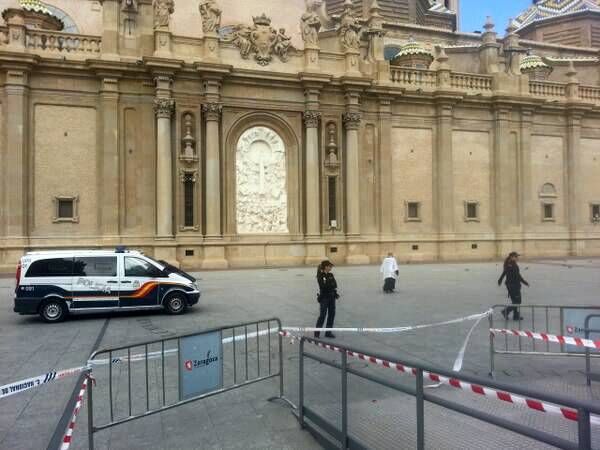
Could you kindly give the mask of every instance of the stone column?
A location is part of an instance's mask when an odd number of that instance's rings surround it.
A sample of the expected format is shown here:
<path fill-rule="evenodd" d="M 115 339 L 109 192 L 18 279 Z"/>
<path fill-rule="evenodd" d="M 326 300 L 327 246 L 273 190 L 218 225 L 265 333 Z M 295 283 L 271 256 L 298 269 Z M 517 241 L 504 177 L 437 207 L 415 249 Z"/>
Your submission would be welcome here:
<path fill-rule="evenodd" d="M 572 110 L 567 113 L 567 164 L 568 196 L 566 197 L 567 205 L 569 229 L 570 245 L 570 251 L 572 256 L 577 256 L 582 255 L 584 248 L 585 241 L 578 241 L 579 233 L 582 227 L 585 214 L 581 212 L 587 199 L 582 198 L 582 185 L 583 179 L 581 171 L 582 169 L 582 162 L 580 145 L 581 141 L 581 124 L 582 114 L 580 111 Z"/>
<path fill-rule="evenodd" d="M 379 159 L 379 201 L 380 233 L 384 236 L 391 236 L 393 231 L 392 228 L 393 221 L 392 212 L 392 203 L 393 199 L 392 186 L 392 117 L 391 98 L 385 97 L 380 97 L 379 102 L 379 120 L 380 136 Z"/>
<path fill-rule="evenodd" d="M 6 123 L 5 132 L 4 163 L 3 172 L 4 186 L 6 190 L 4 208 L 6 237 L 10 239 L 12 243 L 18 245 L 24 242 L 28 234 L 28 216 L 34 212 L 28 206 L 28 171 L 29 107 L 29 70 L 22 67 L 7 68 L 4 87 L 5 97 L 2 114 Z"/>
<path fill-rule="evenodd" d="M 101 82 L 102 84 L 100 93 L 101 107 L 102 144 L 101 151 L 101 184 L 98 190 L 100 197 L 101 212 L 100 223 L 100 231 L 103 236 L 117 237 L 119 233 L 119 166 L 118 118 L 119 88 L 117 77 L 104 77 Z"/>
<path fill-rule="evenodd" d="M 202 109 L 206 122 L 206 199 L 205 203 L 206 207 L 206 238 L 211 239 L 220 239 L 222 236 L 221 223 L 221 183 L 220 150 L 220 128 L 219 126 L 222 107 L 219 103 L 204 103 Z"/>
<path fill-rule="evenodd" d="M 455 206 L 454 191 L 453 168 L 453 110 L 452 103 L 443 102 L 438 104 L 437 109 L 437 128 L 436 132 L 437 150 L 434 156 L 435 160 L 434 164 L 436 177 L 434 194 L 435 196 L 435 208 L 437 211 L 437 221 L 439 237 L 439 255 L 440 259 L 450 259 L 455 257 L 454 244 L 445 242 L 454 238 L 454 214 Z"/>
<path fill-rule="evenodd" d="M 173 179 L 171 137 L 171 118 L 174 108 L 174 99 L 165 97 L 159 97 L 154 100 L 155 111 L 157 118 L 157 193 L 156 197 L 157 207 L 157 237 L 162 238 L 173 238 Z"/>
<path fill-rule="evenodd" d="M 319 187 L 320 181 L 319 139 L 318 134 L 318 129 L 321 113 L 313 110 L 304 111 L 304 119 L 306 135 L 306 234 L 308 238 L 319 238 L 321 233 L 320 222 L 320 191 Z"/>
<path fill-rule="evenodd" d="M 513 250 L 513 240 L 516 229 L 519 197 L 517 192 L 518 180 L 516 150 L 511 144 L 510 125 L 510 115 L 511 111 L 507 106 L 495 105 L 493 162 L 494 192 L 494 204 L 495 230 L 497 246 L 497 256 L 502 256 Z"/>
<path fill-rule="evenodd" d="M 521 182 L 520 185 L 520 220 L 525 246 L 528 241 L 527 233 L 535 222 L 539 220 L 539 205 L 533 193 L 532 178 L 531 139 L 533 120 L 533 109 L 527 108 L 522 108 L 521 112 L 520 149 L 520 160 L 521 164 L 520 177 Z M 527 253 L 527 248 L 523 250 Z"/>
<path fill-rule="evenodd" d="M 350 237 L 356 237 L 360 235 L 360 194 L 359 185 L 360 181 L 359 176 L 359 153 L 358 130 L 360 126 L 361 116 L 360 112 L 348 112 L 343 115 L 346 137 L 345 162 L 346 160 L 346 178 L 345 182 L 346 186 L 346 234 Z"/>
<path fill-rule="evenodd" d="M 119 44 L 120 8 L 120 0 L 102 0 L 102 12 L 103 16 L 102 21 L 102 59 L 114 60 L 119 58 Z"/>
<path fill-rule="evenodd" d="M 346 168 L 345 178 L 346 206 L 346 221 L 345 225 L 347 238 L 351 240 L 359 238 L 361 233 L 360 226 L 360 172 L 359 143 L 358 132 L 361 120 L 361 114 L 358 110 L 358 95 L 352 94 L 347 94 L 348 106 L 348 111 L 343 114 L 343 121 L 345 129 L 346 146 L 344 155 Z M 369 264 L 369 257 L 365 254 L 361 244 L 349 243 L 346 261 L 349 264 Z"/>

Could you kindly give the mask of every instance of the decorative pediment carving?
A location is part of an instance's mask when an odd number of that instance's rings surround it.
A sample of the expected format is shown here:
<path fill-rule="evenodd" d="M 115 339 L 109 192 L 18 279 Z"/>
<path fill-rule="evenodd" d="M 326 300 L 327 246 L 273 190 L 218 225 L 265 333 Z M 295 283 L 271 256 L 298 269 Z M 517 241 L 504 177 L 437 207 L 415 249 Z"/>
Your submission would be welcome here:
<path fill-rule="evenodd" d="M 253 17 L 254 26 L 250 27 L 243 25 L 236 26 L 228 40 L 239 48 L 242 58 L 248 59 L 252 53 L 258 64 L 265 66 L 271 62 L 273 55 L 278 56 L 281 61 L 286 62 L 289 58 L 288 52 L 292 48 L 291 41 L 291 37 L 287 36 L 284 27 L 277 30 L 271 26 L 271 20 L 263 13 L 260 17 Z"/>

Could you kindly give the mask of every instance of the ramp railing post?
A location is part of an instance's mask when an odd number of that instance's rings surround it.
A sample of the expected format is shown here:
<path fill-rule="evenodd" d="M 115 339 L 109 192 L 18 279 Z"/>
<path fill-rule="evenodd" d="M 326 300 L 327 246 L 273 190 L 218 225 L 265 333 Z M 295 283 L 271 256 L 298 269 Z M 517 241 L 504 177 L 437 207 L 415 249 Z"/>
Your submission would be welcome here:
<path fill-rule="evenodd" d="M 94 450 L 94 431 L 93 408 L 93 382 L 88 377 L 87 390 L 87 394 L 88 422 L 88 444 L 89 450 Z"/>
<path fill-rule="evenodd" d="M 342 366 L 341 375 L 341 384 L 342 390 L 341 394 L 342 408 L 342 423 L 341 444 L 340 449 L 346 450 L 348 442 L 348 418 L 347 395 L 347 353 L 343 349 L 342 353 L 341 366 Z"/>
<path fill-rule="evenodd" d="M 423 370 L 420 368 L 416 368 L 416 404 L 417 426 L 417 450 L 425 450 L 424 427 L 424 397 L 423 374 Z"/>

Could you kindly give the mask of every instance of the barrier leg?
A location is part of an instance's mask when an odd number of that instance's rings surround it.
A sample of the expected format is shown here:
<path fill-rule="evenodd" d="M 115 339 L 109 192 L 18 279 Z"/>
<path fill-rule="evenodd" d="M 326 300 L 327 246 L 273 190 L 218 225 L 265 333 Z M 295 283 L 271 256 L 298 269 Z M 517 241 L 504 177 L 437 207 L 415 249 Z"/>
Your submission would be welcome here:
<path fill-rule="evenodd" d="M 88 446 L 89 450 L 94 450 L 94 427 L 93 422 L 94 424 L 93 417 L 93 389 L 92 385 L 93 385 L 92 381 L 88 379 L 87 388 L 87 392 L 88 422 Z"/>
<path fill-rule="evenodd" d="M 299 344 L 299 396 L 298 415 L 299 421 L 301 428 L 304 428 L 304 374 L 304 339 L 302 338 Z"/>
<path fill-rule="evenodd" d="M 347 355 L 345 351 L 342 354 L 342 363 L 341 378 L 342 395 L 341 399 L 342 403 L 342 423 L 341 444 L 340 448 L 343 450 L 347 450 L 348 438 L 348 417 L 347 394 Z"/>
<path fill-rule="evenodd" d="M 578 411 L 578 445 L 580 450 L 591 450 L 591 436 L 590 415 L 589 411 L 580 408 Z"/>
<path fill-rule="evenodd" d="M 423 374 L 423 370 L 419 368 L 416 371 L 416 403 L 417 425 L 417 450 L 425 450 L 424 437 L 424 397 Z"/>
<path fill-rule="evenodd" d="M 490 331 L 490 337 L 489 335 L 490 344 L 489 342 L 490 354 L 490 369 L 489 376 L 494 379 L 495 363 L 494 357 L 495 355 L 495 347 L 494 334 Z M 491 329 L 495 328 L 493 326 L 493 319 L 492 314 L 490 314 L 489 319 L 489 327 L 491 331 Z"/>

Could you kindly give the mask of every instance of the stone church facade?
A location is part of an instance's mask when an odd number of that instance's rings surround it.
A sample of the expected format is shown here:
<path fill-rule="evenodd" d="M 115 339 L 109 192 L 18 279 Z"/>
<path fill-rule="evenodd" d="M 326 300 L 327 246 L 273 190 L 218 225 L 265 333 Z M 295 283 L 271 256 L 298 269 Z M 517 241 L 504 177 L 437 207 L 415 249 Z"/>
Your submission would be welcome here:
<path fill-rule="evenodd" d="M 0 176 L 0 269 L 12 269 L 24 251 L 38 249 L 131 247 L 190 268 L 213 268 L 313 264 L 324 258 L 351 264 L 375 262 L 390 250 L 404 261 L 491 259 L 516 249 L 529 257 L 600 255 L 600 54 L 594 34 L 600 25 L 597 2 L 589 0 L 573 14 L 572 1 L 540 0 L 500 32 L 489 18 L 482 33 L 461 33 L 459 0 L 118 0 L 0 0 Z M 579 41 L 561 41 L 570 19 L 587 25 Z M 555 43 L 540 36 L 559 36 Z"/>

